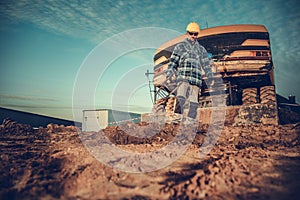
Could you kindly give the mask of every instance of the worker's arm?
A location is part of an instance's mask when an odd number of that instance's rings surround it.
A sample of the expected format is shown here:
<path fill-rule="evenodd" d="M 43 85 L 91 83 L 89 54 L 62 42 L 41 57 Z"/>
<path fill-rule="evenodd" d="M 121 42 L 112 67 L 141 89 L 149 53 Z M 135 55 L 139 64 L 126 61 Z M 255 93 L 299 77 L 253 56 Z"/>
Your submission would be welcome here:
<path fill-rule="evenodd" d="M 167 71 L 166 72 L 167 77 L 172 76 L 172 75 L 174 72 L 174 70 L 177 70 L 179 64 L 180 56 L 179 45 L 176 45 L 170 58 Z"/>
<path fill-rule="evenodd" d="M 202 50 L 201 58 L 200 59 L 201 65 L 204 71 L 206 76 L 208 79 L 207 78 L 207 83 L 208 85 L 212 85 L 214 83 L 213 80 L 213 74 L 210 63 L 209 57 L 207 52 L 204 47 Z"/>

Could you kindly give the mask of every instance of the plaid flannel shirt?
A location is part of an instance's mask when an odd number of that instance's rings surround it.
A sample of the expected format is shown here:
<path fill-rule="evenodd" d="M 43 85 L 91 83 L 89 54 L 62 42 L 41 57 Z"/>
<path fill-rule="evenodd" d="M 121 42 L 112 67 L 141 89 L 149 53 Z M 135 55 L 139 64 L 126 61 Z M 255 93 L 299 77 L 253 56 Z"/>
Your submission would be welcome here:
<path fill-rule="evenodd" d="M 198 85 L 196 86 L 201 87 L 202 83 L 202 68 L 208 78 L 212 78 L 212 72 L 211 68 L 210 63 L 206 49 L 196 41 L 192 45 L 192 41 L 185 38 L 182 42 L 176 45 L 170 58 L 170 61 L 168 67 L 169 70 L 175 69 L 178 73 L 177 79 L 178 81 L 183 80 L 188 82 L 193 85 Z"/>

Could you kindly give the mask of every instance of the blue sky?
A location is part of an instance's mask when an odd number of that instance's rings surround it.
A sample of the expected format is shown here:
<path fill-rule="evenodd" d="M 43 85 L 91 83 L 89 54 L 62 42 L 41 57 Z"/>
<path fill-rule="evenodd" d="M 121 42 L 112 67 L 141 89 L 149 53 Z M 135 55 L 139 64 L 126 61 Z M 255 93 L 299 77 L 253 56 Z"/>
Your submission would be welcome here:
<path fill-rule="evenodd" d="M 0 2 L 0 39 L 1 43 L 0 54 L 0 64 L 1 68 L 0 79 L 0 106 L 20 110 L 63 118 L 72 119 L 72 100 L 75 82 L 84 62 L 93 50 L 113 36 L 122 32 L 138 28 L 153 27 L 163 28 L 183 33 L 188 22 L 197 21 L 201 27 L 210 27 L 234 24 L 264 24 L 270 33 L 272 51 L 275 71 L 276 92 L 284 96 L 295 95 L 299 103 L 300 95 L 299 64 L 300 60 L 299 31 L 300 20 L 299 5 L 296 0 L 249 1 L 245 0 L 183 1 L 176 0 L 162 1 L 107 1 L 103 0 L 85 1 L 65 1 L 12 0 Z M 147 69 L 151 70 L 152 56 L 156 49 L 142 49 L 128 53 L 111 62 L 111 67 L 106 72 L 95 89 L 95 108 L 110 108 L 112 101 L 110 96 L 116 96 L 115 88 L 120 86 L 116 84 L 127 71 L 135 72 L 139 84 L 134 93 L 127 102 L 118 102 L 118 109 L 128 109 L 135 112 L 146 112 L 150 110 L 151 102 L 147 85 L 140 82 L 148 83 L 144 73 Z M 127 88 L 134 88 L 135 78 L 131 78 Z M 91 109 L 91 105 L 82 105 L 79 109 Z M 122 82 L 123 91 L 126 91 L 126 84 Z M 166 36 L 166 41 L 175 35 Z M 144 40 L 152 40 L 145 36 Z"/>

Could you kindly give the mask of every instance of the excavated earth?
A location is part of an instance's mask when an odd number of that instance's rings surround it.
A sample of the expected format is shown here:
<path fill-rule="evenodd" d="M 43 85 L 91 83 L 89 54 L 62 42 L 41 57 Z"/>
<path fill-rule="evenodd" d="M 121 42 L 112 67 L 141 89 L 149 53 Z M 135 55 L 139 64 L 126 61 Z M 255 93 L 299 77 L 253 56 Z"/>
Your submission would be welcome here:
<path fill-rule="evenodd" d="M 216 143 L 209 153 L 202 157 L 198 156 L 204 140 L 207 135 L 207 127 L 199 127 L 193 142 L 182 156 L 169 166 L 153 171 L 145 173 L 127 173 L 101 163 L 90 154 L 84 143 L 95 147 L 99 138 L 99 132 L 82 133 L 72 126 L 67 127 L 50 124 L 45 128 L 34 130 L 28 125 L 22 124 L 5 119 L 0 128 L 0 147 L 1 151 L 0 166 L 0 199 L 300 199 L 300 148 L 299 141 L 300 123 L 275 126 L 252 125 L 248 126 L 224 126 Z M 121 149 L 133 152 L 143 152 L 161 148 L 173 139 L 179 129 L 178 125 L 165 124 L 157 135 L 147 138 L 135 137 L 127 134 L 128 130 L 142 135 L 149 133 L 157 126 L 143 122 L 135 125 L 128 122 L 126 131 L 118 126 L 105 128 L 104 132 L 107 138 Z M 119 160 L 126 163 L 126 158 Z M 132 164 L 128 160 L 127 165 Z"/>

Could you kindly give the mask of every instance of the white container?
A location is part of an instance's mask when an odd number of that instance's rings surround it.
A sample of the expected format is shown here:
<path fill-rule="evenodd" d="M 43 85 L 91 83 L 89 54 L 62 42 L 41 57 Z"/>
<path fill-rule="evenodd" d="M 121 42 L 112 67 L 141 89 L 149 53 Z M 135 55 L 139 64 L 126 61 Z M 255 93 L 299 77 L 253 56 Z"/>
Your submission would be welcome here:
<path fill-rule="evenodd" d="M 107 127 L 108 126 L 116 126 L 119 124 L 129 122 L 137 123 L 141 121 L 141 114 L 128 112 L 112 110 L 110 109 L 98 109 L 96 110 L 83 110 L 83 116 L 82 131 L 88 132 L 89 131 L 96 131 L 96 132 Z"/>

